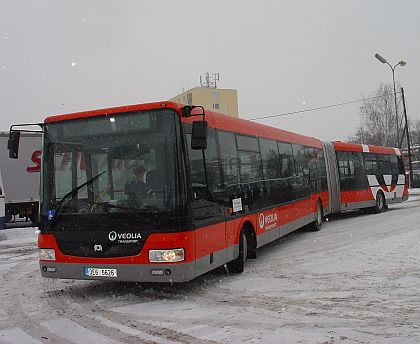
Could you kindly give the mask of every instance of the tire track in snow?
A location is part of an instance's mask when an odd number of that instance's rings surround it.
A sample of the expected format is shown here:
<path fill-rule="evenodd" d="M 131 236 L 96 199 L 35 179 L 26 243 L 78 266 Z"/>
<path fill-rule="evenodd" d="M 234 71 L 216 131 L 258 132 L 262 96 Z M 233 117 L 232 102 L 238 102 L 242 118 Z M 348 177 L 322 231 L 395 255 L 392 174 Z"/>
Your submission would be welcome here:
<path fill-rule="evenodd" d="M 99 316 L 122 327 L 127 326 L 131 327 L 146 334 L 156 337 L 156 343 L 160 343 L 165 339 L 172 342 L 196 344 L 216 344 L 216 341 L 206 340 L 195 337 L 191 335 L 161 326 L 153 325 L 127 315 L 104 308 L 99 305 L 93 300 L 82 295 L 83 291 L 83 286 L 79 288 L 72 287 L 62 291 L 58 299 L 52 294 L 48 297 L 48 301 L 53 308 L 60 309 L 73 321 L 85 327 L 100 329 L 102 334 L 106 334 L 113 337 L 116 329 L 112 326 L 108 326 L 104 325 L 104 321 L 100 322 L 94 316 Z M 119 340 L 128 343 L 136 343 L 140 337 L 127 334 L 123 337 L 115 337 Z M 89 320 L 87 320 L 87 315 L 89 315 Z"/>
<path fill-rule="evenodd" d="M 8 333 L 13 329 L 17 327 L 17 333 L 21 331 L 36 341 L 69 344 L 73 343 L 56 335 L 44 328 L 40 327 L 40 322 L 45 316 L 43 305 L 39 305 L 40 295 L 39 285 L 36 281 L 35 274 L 38 274 L 37 267 L 31 267 L 31 264 L 36 260 L 36 255 L 32 255 L 21 261 L 14 268 L 12 273 L 6 273 L 0 286 L 1 297 L 3 297 L 2 304 L 6 309 L 7 316 L 0 324 L 0 332 Z"/>

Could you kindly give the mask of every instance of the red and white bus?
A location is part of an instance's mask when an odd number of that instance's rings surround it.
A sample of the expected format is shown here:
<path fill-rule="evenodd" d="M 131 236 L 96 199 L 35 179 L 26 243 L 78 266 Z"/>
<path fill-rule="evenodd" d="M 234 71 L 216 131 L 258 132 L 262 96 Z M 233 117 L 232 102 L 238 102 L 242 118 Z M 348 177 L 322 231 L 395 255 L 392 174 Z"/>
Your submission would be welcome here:
<path fill-rule="evenodd" d="M 179 282 L 189 280 L 225 264 L 231 272 L 243 272 L 245 259 L 256 258 L 258 248 L 306 225 L 319 231 L 324 216 L 349 209 L 367 208 L 381 213 L 389 203 L 406 201 L 408 194 L 400 153 L 397 149 L 332 142 L 328 142 L 244 120 L 206 111 L 200 107 L 185 106 L 169 102 L 160 102 L 48 117 L 42 125 L 43 139 L 39 248 L 41 273 L 46 278 L 101 279 L 148 282 Z M 127 185 L 135 180 L 139 165 L 142 171 L 143 196 L 134 203 L 127 194 Z M 9 145 L 11 156 L 16 156 L 18 129 L 12 127 Z"/>

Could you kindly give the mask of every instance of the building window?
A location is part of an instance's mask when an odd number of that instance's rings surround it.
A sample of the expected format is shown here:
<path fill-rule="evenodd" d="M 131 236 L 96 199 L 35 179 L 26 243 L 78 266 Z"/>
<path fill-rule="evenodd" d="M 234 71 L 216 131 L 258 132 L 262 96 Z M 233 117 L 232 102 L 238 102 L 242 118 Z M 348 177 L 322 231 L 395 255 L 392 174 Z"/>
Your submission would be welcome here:
<path fill-rule="evenodd" d="M 192 93 L 188 93 L 187 96 L 187 105 L 191 105 L 193 104 L 192 97 Z"/>
<path fill-rule="evenodd" d="M 220 107 L 218 103 L 214 103 L 213 106 L 213 110 L 219 110 Z"/>

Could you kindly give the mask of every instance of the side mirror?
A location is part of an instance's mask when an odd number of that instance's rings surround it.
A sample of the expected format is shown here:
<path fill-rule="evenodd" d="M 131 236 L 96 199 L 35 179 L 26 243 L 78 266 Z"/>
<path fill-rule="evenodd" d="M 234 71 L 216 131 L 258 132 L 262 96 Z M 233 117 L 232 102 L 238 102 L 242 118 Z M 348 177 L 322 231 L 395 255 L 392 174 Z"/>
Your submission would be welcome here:
<path fill-rule="evenodd" d="M 192 132 L 191 145 L 191 149 L 195 150 L 199 150 L 206 149 L 207 147 L 207 131 L 208 125 L 207 121 L 194 121 L 192 124 Z"/>
<path fill-rule="evenodd" d="M 183 116 L 187 118 L 191 116 L 191 111 L 192 113 L 193 106 L 187 105 L 186 105 L 182 108 L 182 112 Z"/>
<path fill-rule="evenodd" d="M 9 136 L 8 143 L 7 147 L 9 151 L 9 158 L 16 159 L 18 159 L 18 155 L 20 136 L 20 131 L 10 131 Z"/>
<path fill-rule="evenodd" d="M 182 107 L 182 112 L 183 116 L 187 118 L 193 116 L 203 116 L 203 120 L 205 115 L 205 110 L 203 106 L 197 105 L 186 105 Z M 197 108 L 200 108 L 202 111 L 202 113 L 197 113 L 196 111 L 193 115 L 193 110 Z"/>

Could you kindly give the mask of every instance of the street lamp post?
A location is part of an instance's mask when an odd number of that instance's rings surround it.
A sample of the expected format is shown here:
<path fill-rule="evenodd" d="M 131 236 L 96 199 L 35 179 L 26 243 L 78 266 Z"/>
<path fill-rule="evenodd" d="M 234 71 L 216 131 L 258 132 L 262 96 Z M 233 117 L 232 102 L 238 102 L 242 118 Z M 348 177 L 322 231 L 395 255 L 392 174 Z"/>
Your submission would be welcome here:
<path fill-rule="evenodd" d="M 392 66 L 387 60 L 377 53 L 376 52 L 375 57 L 375 58 L 382 63 L 386 64 L 391 68 L 392 72 L 393 81 L 394 97 L 395 108 L 396 124 L 396 145 L 399 149 L 399 122 L 397 106 L 396 92 L 395 77 L 395 68 L 400 65 L 401 66 L 405 66 L 406 62 L 403 60 L 399 61 L 396 65 Z"/>

